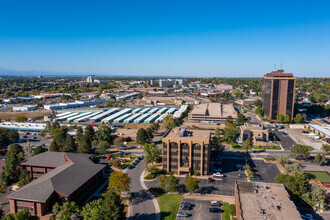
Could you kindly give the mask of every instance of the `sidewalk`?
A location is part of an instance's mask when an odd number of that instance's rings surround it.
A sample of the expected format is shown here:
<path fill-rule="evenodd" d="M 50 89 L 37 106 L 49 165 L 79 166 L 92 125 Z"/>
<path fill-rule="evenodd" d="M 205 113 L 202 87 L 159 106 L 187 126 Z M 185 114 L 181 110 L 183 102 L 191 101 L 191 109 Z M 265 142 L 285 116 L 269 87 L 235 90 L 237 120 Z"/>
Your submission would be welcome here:
<path fill-rule="evenodd" d="M 187 194 L 183 195 L 183 198 L 188 199 L 196 200 L 211 201 L 217 201 L 228 202 L 230 204 L 235 204 L 235 200 L 234 196 L 216 195 L 211 195 L 209 194 L 203 195 L 195 193 L 191 194 Z"/>

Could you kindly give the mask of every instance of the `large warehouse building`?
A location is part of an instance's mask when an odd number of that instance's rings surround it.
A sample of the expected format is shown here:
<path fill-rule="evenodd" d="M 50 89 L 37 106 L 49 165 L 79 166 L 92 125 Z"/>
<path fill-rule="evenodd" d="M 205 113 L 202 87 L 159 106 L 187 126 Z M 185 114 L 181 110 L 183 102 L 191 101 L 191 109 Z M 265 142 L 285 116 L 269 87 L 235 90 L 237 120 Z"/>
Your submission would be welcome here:
<path fill-rule="evenodd" d="M 167 115 L 173 115 L 174 118 L 180 118 L 182 114 L 186 111 L 188 107 L 187 105 L 184 105 L 180 107 L 152 107 L 130 108 L 115 108 L 100 110 L 86 111 L 82 110 L 63 112 L 57 114 L 54 121 L 59 121 L 71 123 L 77 123 L 87 121 L 93 122 L 112 123 L 145 123 L 162 122 L 163 118 Z"/>

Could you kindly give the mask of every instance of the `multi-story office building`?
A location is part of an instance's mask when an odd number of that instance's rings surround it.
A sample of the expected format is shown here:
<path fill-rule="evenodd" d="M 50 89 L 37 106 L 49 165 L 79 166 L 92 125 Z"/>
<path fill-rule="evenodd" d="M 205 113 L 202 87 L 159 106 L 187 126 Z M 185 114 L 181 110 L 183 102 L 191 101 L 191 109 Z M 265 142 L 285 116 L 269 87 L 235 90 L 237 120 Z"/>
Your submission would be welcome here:
<path fill-rule="evenodd" d="M 162 139 L 163 145 L 163 169 L 169 172 L 180 174 L 191 174 L 195 171 L 202 175 L 208 175 L 210 168 L 210 131 L 206 130 L 196 130 L 181 128 L 174 128 L 169 131 Z"/>
<path fill-rule="evenodd" d="M 264 115 L 271 120 L 276 120 L 276 115 L 281 114 L 290 116 L 291 120 L 293 119 L 294 107 L 295 86 L 295 82 L 296 78 L 294 78 L 292 73 L 284 73 L 284 70 L 277 70 L 270 73 L 266 73 L 264 77 L 263 76 L 262 89 L 263 107 Z"/>

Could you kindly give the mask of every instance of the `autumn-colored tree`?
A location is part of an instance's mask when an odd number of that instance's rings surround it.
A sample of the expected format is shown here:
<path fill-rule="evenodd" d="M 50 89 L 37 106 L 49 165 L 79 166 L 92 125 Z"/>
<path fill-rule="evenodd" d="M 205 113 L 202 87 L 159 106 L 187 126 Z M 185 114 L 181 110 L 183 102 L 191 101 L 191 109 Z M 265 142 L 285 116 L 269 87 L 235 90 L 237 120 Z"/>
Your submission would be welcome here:
<path fill-rule="evenodd" d="M 129 189 L 129 186 L 131 182 L 131 180 L 128 175 L 128 174 L 119 171 L 117 172 L 112 172 L 110 175 L 109 179 L 109 183 L 107 189 L 108 192 L 113 190 L 121 192 L 130 190 Z"/>

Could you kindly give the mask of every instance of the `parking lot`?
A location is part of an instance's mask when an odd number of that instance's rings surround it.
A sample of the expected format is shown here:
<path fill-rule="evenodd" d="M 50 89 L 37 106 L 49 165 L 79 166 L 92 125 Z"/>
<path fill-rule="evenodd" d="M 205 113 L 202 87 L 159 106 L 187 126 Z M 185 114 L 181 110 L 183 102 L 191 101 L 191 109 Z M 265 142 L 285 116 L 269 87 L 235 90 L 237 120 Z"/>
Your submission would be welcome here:
<path fill-rule="evenodd" d="M 226 155 L 219 158 L 223 163 L 222 167 L 225 177 L 219 178 L 213 178 L 214 180 L 213 182 L 209 182 L 207 178 L 199 178 L 199 189 L 197 192 L 202 194 L 209 194 L 222 195 L 233 196 L 234 192 L 235 180 L 245 180 L 247 179 L 238 176 L 239 173 L 244 173 L 244 171 L 239 171 L 236 167 L 237 164 L 245 165 L 245 160 L 243 157 L 237 158 Z M 248 161 L 249 167 L 256 169 L 258 174 L 261 176 L 261 180 L 257 180 L 260 182 L 274 182 L 274 177 L 280 174 L 280 172 L 275 163 L 267 163 L 259 159 L 253 160 L 249 157 Z M 158 185 L 158 180 L 145 182 L 148 188 L 155 187 Z M 184 177 L 179 177 L 180 181 L 180 186 L 184 186 Z M 187 191 L 181 191 L 185 187 L 179 187 L 179 192 L 184 193 Z M 213 173 L 211 170 L 211 174 Z"/>
<path fill-rule="evenodd" d="M 184 211 L 189 213 L 188 219 L 209 220 L 217 220 L 221 219 L 221 213 L 212 213 L 208 210 L 213 207 L 210 205 L 210 201 L 199 200 L 183 199 L 182 202 L 189 202 L 194 205 L 193 206 L 189 211 Z M 177 217 L 178 220 L 183 219 L 187 219 L 184 217 Z M 218 206 L 216 206 L 219 208 L 222 208 Z"/>
<path fill-rule="evenodd" d="M 51 143 L 51 139 L 49 139 L 46 137 L 44 137 L 40 136 L 40 132 L 28 131 L 18 131 L 20 139 L 24 137 L 24 141 L 25 142 L 21 141 L 17 144 L 19 144 L 24 148 L 30 145 L 32 146 L 32 150 L 33 149 L 38 146 L 42 146 L 41 145 L 47 148 L 48 149 Z"/>
<path fill-rule="evenodd" d="M 237 170 L 236 165 L 238 164 L 245 165 L 245 158 L 221 158 L 223 164 L 222 166 L 224 177 L 220 178 L 212 178 L 216 181 L 210 182 L 206 179 L 199 179 L 199 193 L 204 194 L 210 194 L 227 195 L 231 196 L 234 195 L 234 186 L 236 180 L 246 180 L 246 178 L 240 177 L 238 176 L 241 172 L 243 175 L 244 171 Z M 260 175 L 261 179 L 257 181 L 266 182 L 273 182 L 275 177 L 280 174 L 280 172 L 277 167 L 275 163 L 267 163 L 262 160 L 256 160 L 248 159 L 248 163 L 252 169 L 256 169 L 256 173 Z"/>
<path fill-rule="evenodd" d="M 309 137 L 309 133 L 304 133 L 302 132 L 306 129 L 296 129 L 286 128 L 285 131 L 299 144 L 312 146 L 314 148 L 318 150 L 320 150 L 322 146 L 325 142 L 321 140 L 314 140 Z"/>

